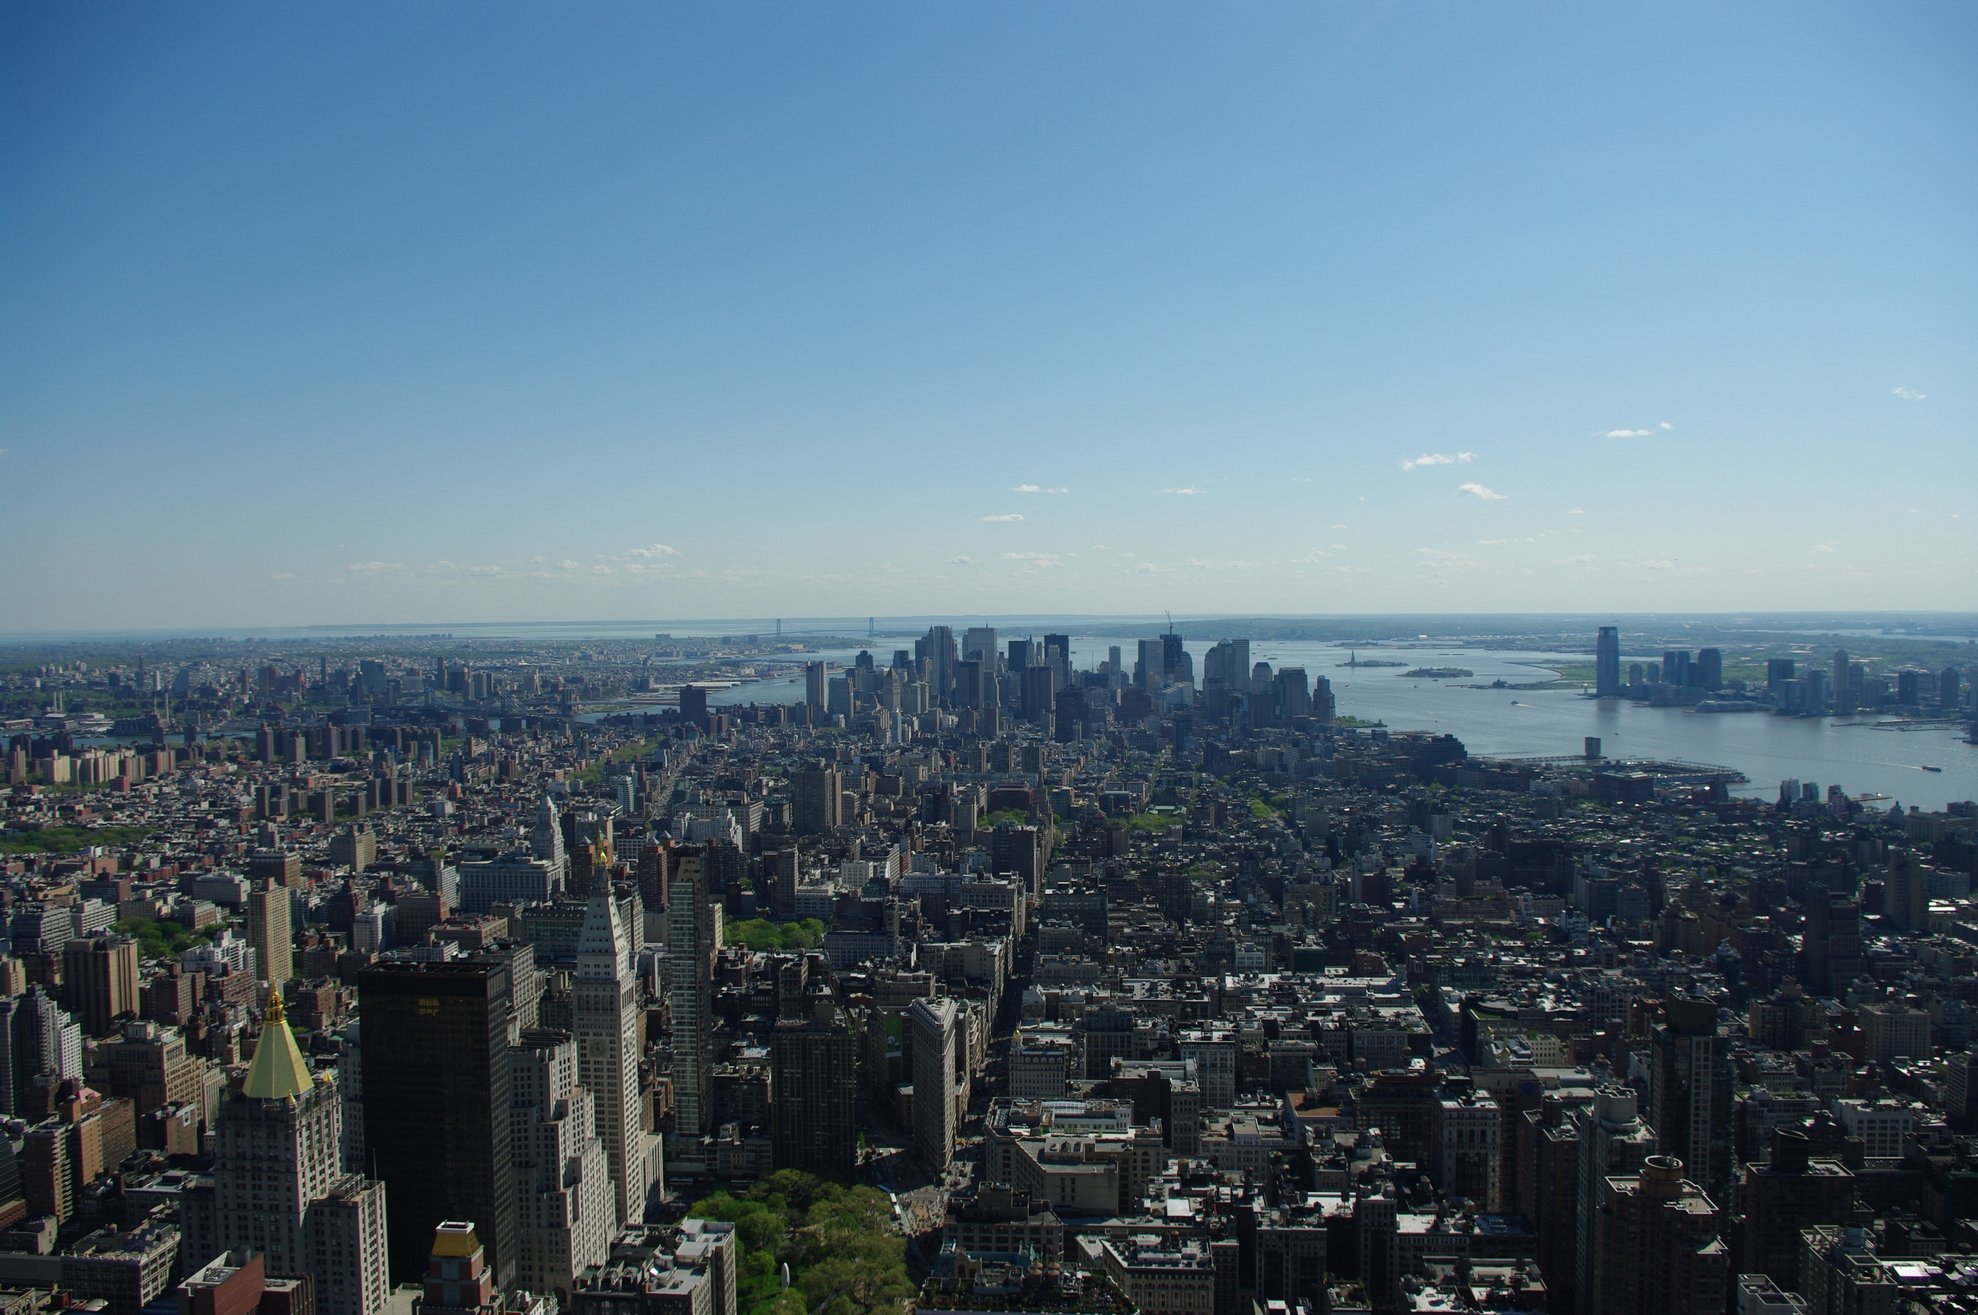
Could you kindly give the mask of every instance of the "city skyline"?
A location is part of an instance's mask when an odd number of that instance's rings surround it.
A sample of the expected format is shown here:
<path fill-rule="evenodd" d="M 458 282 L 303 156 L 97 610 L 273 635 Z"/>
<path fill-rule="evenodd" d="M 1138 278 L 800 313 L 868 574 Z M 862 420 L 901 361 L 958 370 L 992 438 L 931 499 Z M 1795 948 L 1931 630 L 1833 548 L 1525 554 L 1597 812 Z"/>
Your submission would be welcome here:
<path fill-rule="evenodd" d="M 798 613 L 1648 611 L 1973 607 L 1971 362 L 1978 359 L 1973 55 L 1978 13 L 1942 3 L 1888 13 L 1837 6 L 1510 11 L 1001 9 L 991 12 L 594 10 L 572 19 L 489 5 L 464 27 L 437 9 L 353 6 L 327 12 L 13 6 L 0 19 L 0 179 L 17 201 L 0 218 L 11 313 L 0 319 L 0 511 L 16 532 L 0 603 L 11 631 Z"/>

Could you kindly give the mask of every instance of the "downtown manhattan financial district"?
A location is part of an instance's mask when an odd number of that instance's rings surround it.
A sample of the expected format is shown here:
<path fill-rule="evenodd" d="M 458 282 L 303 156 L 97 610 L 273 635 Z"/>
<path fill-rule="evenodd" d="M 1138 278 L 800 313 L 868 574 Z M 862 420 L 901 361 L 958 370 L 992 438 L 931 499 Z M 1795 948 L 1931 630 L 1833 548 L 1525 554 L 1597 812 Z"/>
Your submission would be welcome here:
<path fill-rule="evenodd" d="M 1922 807 L 1836 779 L 1765 781 L 1681 754 L 1625 758 L 1592 736 L 1537 757 L 1475 754 L 1458 734 L 1356 716 L 1349 674 L 1456 687 L 1470 669 L 1416 663 L 1405 636 L 1364 619 L 1273 665 L 1240 622 L 863 626 L 800 637 L 764 621 L 727 633 L 509 631 L 16 642 L 0 649 L 5 929 L 0 976 L 0 1315 L 73 1307 L 119 1315 L 675 1315 L 1016 1311 L 1106 1315 L 1295 1315 L 1427 1311 L 1873 1315 L 1978 1309 L 1978 806 L 1942 793 Z M 1554 627 L 1536 683 L 1478 682 L 1462 698 L 1579 700 L 1681 729 L 1733 715 L 1820 721 L 1898 748 L 1932 736 L 1918 783 L 1968 781 L 1978 668 L 1968 624 L 1726 631 L 1640 625 Z M 1447 630 L 1446 649 L 1511 642 Z"/>

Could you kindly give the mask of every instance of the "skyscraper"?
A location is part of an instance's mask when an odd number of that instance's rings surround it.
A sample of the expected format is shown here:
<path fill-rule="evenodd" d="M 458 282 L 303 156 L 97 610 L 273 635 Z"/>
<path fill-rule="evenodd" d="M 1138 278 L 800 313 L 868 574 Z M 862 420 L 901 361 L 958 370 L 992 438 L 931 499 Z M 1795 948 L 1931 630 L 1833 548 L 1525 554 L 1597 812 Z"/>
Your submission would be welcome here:
<path fill-rule="evenodd" d="M 579 937 L 576 972 L 571 983 L 581 1081 L 595 1102 L 597 1129 L 607 1155 L 617 1214 L 626 1227 L 642 1223 L 656 1166 L 642 1117 L 637 987 L 632 939 L 608 891 L 591 896 Z"/>
<path fill-rule="evenodd" d="M 705 851 L 684 848 L 676 855 L 674 874 L 669 885 L 667 958 L 672 1035 L 675 1130 L 680 1136 L 698 1139 L 712 1131 L 711 1075 L 712 975 L 718 936 L 705 867 Z"/>
<path fill-rule="evenodd" d="M 848 1177 L 855 1171 L 858 1130 L 856 1111 L 858 1040 L 843 1012 L 825 998 L 809 1019 L 785 1019 L 777 1024 L 772 1035 L 772 1141 L 775 1167 Z"/>
<path fill-rule="evenodd" d="M 795 832 L 800 835 L 822 834 L 842 824 L 842 778 L 835 767 L 823 763 L 792 773 L 792 812 Z"/>
<path fill-rule="evenodd" d="M 224 1099 L 214 1125 L 214 1166 L 210 1177 L 191 1183 L 181 1200 L 187 1250 L 207 1257 L 227 1251 L 259 1252 L 273 1274 L 313 1276 L 317 1308 L 324 1315 L 379 1315 L 390 1298 L 385 1184 L 345 1170 L 341 1161 L 342 1101 L 333 1083 L 315 1081 L 287 1024 L 279 988 L 269 994 L 262 1033 L 240 1090 Z"/>
<path fill-rule="evenodd" d="M 1683 1163 L 1672 1156 L 1650 1156 L 1636 1175 L 1606 1177 L 1602 1182 L 1593 1311 L 1598 1315 L 1716 1315 L 1724 1310 L 1730 1253 L 1719 1237 L 1721 1213 L 1697 1183 L 1685 1180 Z"/>
<path fill-rule="evenodd" d="M 578 1044 L 562 1032 L 538 1028 L 524 1033 L 512 1059 L 514 1169 L 518 1199 L 518 1281 L 532 1291 L 566 1298 L 586 1266 L 606 1260 L 620 1223 L 606 1149 L 598 1134 L 597 1107 L 591 1089 L 579 1080 Z"/>
<path fill-rule="evenodd" d="M 508 1020 L 514 991 L 509 960 L 491 955 L 462 960 L 380 963 L 359 976 L 366 1143 L 372 1172 L 391 1186 L 390 1267 L 394 1282 L 410 1282 L 424 1272 L 435 1229 L 442 1220 L 472 1221 L 480 1233 L 499 1287 L 512 1286 L 516 1276 L 518 1215 L 513 1176 L 511 1086 Z"/>
<path fill-rule="evenodd" d="M 1134 683 L 1151 695 L 1157 695 L 1164 681 L 1164 665 L 1162 641 L 1158 639 L 1143 639 L 1138 642 L 1138 655 L 1134 673 Z"/>
<path fill-rule="evenodd" d="M 915 658 L 929 664 L 928 669 L 932 702 L 946 704 L 951 696 L 955 663 L 959 657 L 957 642 L 952 629 L 944 625 L 931 626 L 924 638 L 916 641 Z"/>
<path fill-rule="evenodd" d="M 814 725 L 821 723 L 826 714 L 828 675 L 826 664 L 821 661 L 812 661 L 805 664 L 805 703 L 810 722 Z"/>
<path fill-rule="evenodd" d="M 139 1006 L 137 945 L 129 936 L 105 934 L 69 942 L 63 949 L 64 988 L 70 1010 L 76 1015 L 88 1037 L 107 1035 L 119 1019 L 135 1017 Z"/>
<path fill-rule="evenodd" d="M 1596 677 L 1595 688 L 1596 696 L 1602 698 L 1618 697 L 1621 691 L 1620 646 L 1618 628 L 1611 625 L 1598 628 L 1596 650 Z"/>
<path fill-rule="evenodd" d="M 248 897 L 247 939 L 256 954 L 258 980 L 280 986 L 292 977 L 293 934 L 291 924 L 291 892 L 287 887 L 272 880 L 264 880 L 255 884 Z"/>
<path fill-rule="evenodd" d="M 25 1115 L 37 1104 L 31 1098 L 37 1080 L 57 1081 L 82 1077 L 82 1033 L 80 1027 L 38 982 L 18 996 L 0 999 L 0 1114 Z"/>
<path fill-rule="evenodd" d="M 1587 1310 L 1595 1311 L 1599 1287 L 1595 1267 L 1598 1217 L 1606 1178 L 1635 1173 L 1654 1151 L 1654 1133 L 1638 1116 L 1638 1101 L 1633 1089 L 1616 1084 L 1600 1088 L 1591 1104 L 1576 1113 L 1578 1160 L 1576 1188 L 1576 1224 L 1574 1292 L 1581 1294 Z"/>
<path fill-rule="evenodd" d="M 1733 1085 L 1725 1039 L 1719 1032 L 1716 1006 L 1704 997 L 1673 997 L 1663 1004 L 1663 1020 L 1653 1027 L 1649 1119 L 1655 1130 L 1658 1150 L 1690 1167 L 1690 1176 L 1709 1189 L 1728 1177 L 1731 1168 L 1729 1150 Z"/>
<path fill-rule="evenodd" d="M 907 1013 L 912 1042 L 913 1101 L 912 1105 L 913 1143 L 917 1154 L 936 1172 L 945 1170 L 952 1160 L 957 1124 L 957 1079 L 959 1043 L 959 1010 L 952 999 L 938 998 L 914 1000 Z"/>
<path fill-rule="evenodd" d="M 553 801 L 546 796 L 540 802 L 530 831 L 530 857 L 551 863 L 555 880 L 559 882 L 567 876 L 567 852 L 561 819 Z"/>
<path fill-rule="evenodd" d="M 970 627 L 965 631 L 961 646 L 961 658 L 980 661 L 986 670 L 993 672 L 999 655 L 997 630 L 993 627 Z"/>

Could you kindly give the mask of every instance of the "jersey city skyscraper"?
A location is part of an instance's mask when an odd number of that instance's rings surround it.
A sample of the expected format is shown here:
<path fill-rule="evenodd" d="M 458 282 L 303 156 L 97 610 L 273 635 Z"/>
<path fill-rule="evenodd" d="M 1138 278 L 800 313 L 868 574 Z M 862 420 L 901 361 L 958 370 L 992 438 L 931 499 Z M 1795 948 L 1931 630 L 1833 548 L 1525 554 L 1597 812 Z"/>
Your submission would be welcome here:
<path fill-rule="evenodd" d="M 1604 626 L 1599 628 L 1597 635 L 1595 695 L 1601 698 L 1619 697 L 1621 691 L 1620 645 L 1618 628 L 1614 626 Z"/>

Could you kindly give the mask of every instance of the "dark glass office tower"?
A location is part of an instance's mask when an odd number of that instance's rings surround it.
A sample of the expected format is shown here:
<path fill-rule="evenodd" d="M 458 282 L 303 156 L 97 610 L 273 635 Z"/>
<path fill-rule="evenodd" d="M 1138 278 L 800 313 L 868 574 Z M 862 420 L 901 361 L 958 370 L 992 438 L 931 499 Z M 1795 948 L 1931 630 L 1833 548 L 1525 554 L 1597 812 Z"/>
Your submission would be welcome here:
<path fill-rule="evenodd" d="M 1621 691 L 1620 645 L 1617 627 L 1607 626 L 1598 628 L 1596 659 L 1596 696 L 1602 698 L 1617 697 Z"/>
<path fill-rule="evenodd" d="M 813 1017 L 779 1021 L 772 1034 L 772 1144 L 776 1169 L 795 1169 L 849 1178 L 856 1169 L 858 1127 L 856 1109 L 859 1041 L 843 1011 L 825 1002 L 816 1006 Z"/>
<path fill-rule="evenodd" d="M 445 962 L 384 963 L 365 970 L 359 977 L 365 1139 L 369 1173 L 388 1183 L 390 1272 L 394 1283 L 416 1282 L 425 1271 L 435 1230 L 442 1221 L 472 1221 L 482 1240 L 499 1289 L 512 1285 L 517 1263 L 518 1210 L 511 1170 L 509 1031 L 513 987 L 509 964 L 503 959 L 474 959 Z"/>

